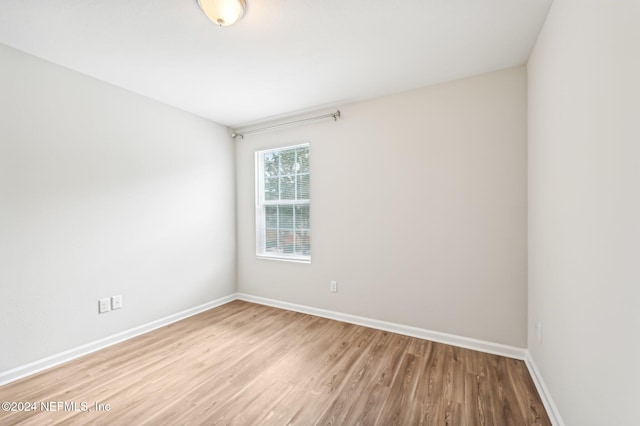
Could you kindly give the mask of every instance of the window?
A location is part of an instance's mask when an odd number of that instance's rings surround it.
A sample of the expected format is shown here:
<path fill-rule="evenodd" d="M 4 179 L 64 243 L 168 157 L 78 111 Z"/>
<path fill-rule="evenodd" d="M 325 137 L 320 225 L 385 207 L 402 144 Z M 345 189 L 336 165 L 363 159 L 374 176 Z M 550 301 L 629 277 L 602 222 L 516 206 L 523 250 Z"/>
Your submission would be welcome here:
<path fill-rule="evenodd" d="M 256 173 L 257 181 L 256 214 L 257 256 L 295 260 L 310 261 L 310 187 L 309 144 L 302 144 L 272 150 L 258 151 L 256 155 Z"/>

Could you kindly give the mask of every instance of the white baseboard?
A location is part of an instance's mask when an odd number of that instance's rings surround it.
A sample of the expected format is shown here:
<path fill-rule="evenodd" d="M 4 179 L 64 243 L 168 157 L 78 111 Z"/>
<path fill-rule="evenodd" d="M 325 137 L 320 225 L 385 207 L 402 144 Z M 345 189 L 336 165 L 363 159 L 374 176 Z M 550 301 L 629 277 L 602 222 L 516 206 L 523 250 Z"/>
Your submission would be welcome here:
<path fill-rule="evenodd" d="M 530 352 L 526 349 L 425 329 L 317 308 L 240 293 L 235 293 L 183 311 L 84 345 L 6 371 L 0 372 L 0 386 L 4 385 L 74 359 L 113 345 L 235 300 L 240 300 L 317 316 L 418 338 L 497 355 L 524 360 L 553 425 L 558 426 L 565 425 L 532 357 Z"/>
<path fill-rule="evenodd" d="M 232 294 L 183 311 L 124 331 L 102 339 L 38 360 L 6 371 L 0 372 L 0 386 L 4 385 L 74 359 L 80 357 L 162 327 L 235 300 L 237 298 L 236 294 Z"/>
<path fill-rule="evenodd" d="M 565 426 L 565 425 L 555 404 L 546 386 L 529 350 L 526 350 L 525 358 L 524 361 L 534 382 L 536 388 L 553 425 L 556 426 Z"/>
<path fill-rule="evenodd" d="M 236 293 L 218 299 L 110 336 L 0 373 L 0 386 L 37 373 L 44 370 L 124 341 L 232 301 L 236 299 L 336 320 L 381 330 L 483 352 L 522 360 L 526 362 L 546 408 L 550 415 L 554 415 L 559 419 L 557 412 L 536 370 L 535 366 L 526 349 L 410 326 L 363 317 L 296 304 L 240 293 Z M 560 420 L 556 424 L 564 426 Z"/>
<path fill-rule="evenodd" d="M 440 332 L 394 323 L 347 314 L 301 305 L 246 294 L 238 293 L 237 298 L 241 300 L 322 317 L 381 330 L 460 347 L 521 360 L 525 360 L 526 349 Z"/>

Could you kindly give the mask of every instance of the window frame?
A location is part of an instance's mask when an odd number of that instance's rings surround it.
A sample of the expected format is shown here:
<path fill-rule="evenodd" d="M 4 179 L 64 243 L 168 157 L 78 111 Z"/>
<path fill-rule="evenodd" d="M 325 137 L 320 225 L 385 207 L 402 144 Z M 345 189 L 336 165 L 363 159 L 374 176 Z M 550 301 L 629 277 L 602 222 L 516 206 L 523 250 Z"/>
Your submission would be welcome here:
<path fill-rule="evenodd" d="M 308 188 L 309 192 L 309 198 L 300 200 L 296 199 L 286 200 L 265 200 L 265 191 L 264 158 L 266 154 L 297 149 L 305 147 L 310 151 L 310 145 L 309 141 L 305 141 L 299 143 L 272 148 L 262 149 L 255 150 L 255 186 L 256 190 L 255 197 L 256 215 L 255 213 L 256 225 L 256 257 L 262 259 L 267 259 L 301 263 L 311 263 L 311 248 L 309 244 L 309 255 L 304 255 L 268 252 L 266 248 L 266 231 L 267 231 L 265 210 L 267 206 L 285 206 L 290 205 L 294 208 L 298 205 L 305 205 L 309 206 L 309 217 L 310 215 L 310 187 Z M 310 186 L 311 167 L 310 160 L 308 173 Z M 293 228 L 293 232 L 296 233 L 296 225 L 294 220 Z M 283 176 L 278 174 L 279 178 Z M 308 230 L 310 233 L 310 225 Z"/>

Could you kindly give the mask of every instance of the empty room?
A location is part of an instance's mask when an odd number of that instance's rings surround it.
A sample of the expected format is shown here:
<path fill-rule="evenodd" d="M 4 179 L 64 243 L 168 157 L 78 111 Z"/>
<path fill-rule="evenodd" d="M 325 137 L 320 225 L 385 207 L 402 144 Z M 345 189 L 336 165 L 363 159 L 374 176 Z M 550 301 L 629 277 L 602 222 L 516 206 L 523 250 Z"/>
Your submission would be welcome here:
<path fill-rule="evenodd" d="M 640 396 L 640 291 L 640 2 L 633 0 L 207 0 L 73 1 L 1 0 L 0 9 L 0 425 L 84 424 L 191 425 L 637 425 Z"/>

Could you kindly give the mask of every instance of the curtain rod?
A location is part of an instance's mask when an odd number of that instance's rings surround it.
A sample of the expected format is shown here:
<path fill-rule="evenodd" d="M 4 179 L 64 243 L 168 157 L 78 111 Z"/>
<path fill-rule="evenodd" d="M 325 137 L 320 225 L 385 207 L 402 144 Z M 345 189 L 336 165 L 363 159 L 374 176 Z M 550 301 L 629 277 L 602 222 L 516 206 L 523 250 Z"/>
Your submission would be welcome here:
<path fill-rule="evenodd" d="M 241 130 L 234 130 L 231 135 L 232 138 L 240 137 L 242 138 L 246 135 L 260 132 L 282 127 L 294 125 L 325 119 L 332 118 L 336 121 L 342 116 L 340 110 L 336 110 L 336 112 L 326 114 L 308 118 L 292 121 L 282 123 L 274 125 L 253 129 L 242 132 Z"/>

